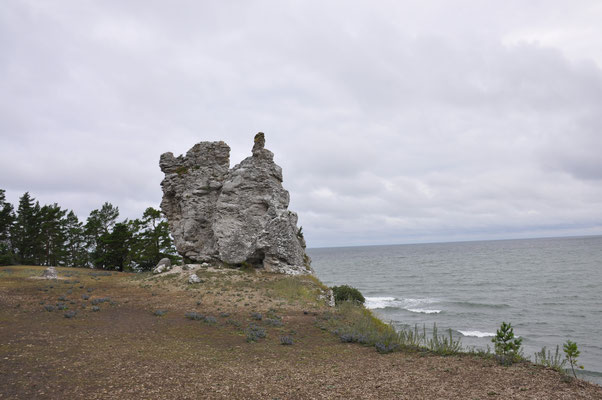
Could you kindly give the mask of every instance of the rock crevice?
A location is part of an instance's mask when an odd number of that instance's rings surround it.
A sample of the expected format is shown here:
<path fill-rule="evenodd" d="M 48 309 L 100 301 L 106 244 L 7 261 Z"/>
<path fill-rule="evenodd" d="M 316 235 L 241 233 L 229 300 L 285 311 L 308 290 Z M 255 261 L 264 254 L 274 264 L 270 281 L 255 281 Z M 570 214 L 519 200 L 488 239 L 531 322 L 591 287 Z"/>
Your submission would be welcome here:
<path fill-rule="evenodd" d="M 161 185 L 164 193 L 161 207 L 168 220 L 169 225 L 177 250 L 186 259 L 201 262 L 211 262 L 218 261 L 233 265 L 250 264 L 270 271 L 295 274 L 311 272 L 310 260 L 305 251 L 305 242 L 297 224 L 297 214 L 288 210 L 289 194 L 282 186 L 282 169 L 274 163 L 272 152 L 265 148 L 265 138 L 263 133 L 258 133 L 255 137 L 252 155 L 230 169 L 229 164 L 230 147 L 225 142 L 202 142 L 195 145 L 183 156 L 175 157 L 171 152 L 161 155 L 160 166 L 165 175 Z"/>

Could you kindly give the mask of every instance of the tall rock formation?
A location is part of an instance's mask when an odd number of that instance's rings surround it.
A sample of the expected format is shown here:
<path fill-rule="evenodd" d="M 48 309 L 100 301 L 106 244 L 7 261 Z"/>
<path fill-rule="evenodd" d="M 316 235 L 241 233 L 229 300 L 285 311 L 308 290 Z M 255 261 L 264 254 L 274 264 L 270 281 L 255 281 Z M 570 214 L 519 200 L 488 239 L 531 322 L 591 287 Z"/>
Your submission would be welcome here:
<path fill-rule="evenodd" d="M 231 265 L 251 264 L 269 271 L 294 274 L 311 273 L 310 260 L 305 251 L 305 242 L 297 224 L 297 214 L 288 210 L 289 194 L 282 186 L 282 169 L 273 162 L 273 153 L 264 148 L 265 138 L 263 133 L 257 133 L 251 155 L 233 168 L 229 169 L 229 146 L 223 142 L 202 142 L 195 145 L 183 156 L 176 157 L 171 153 L 164 153 L 160 159 L 160 168 L 166 175 L 161 184 L 164 194 L 161 207 L 166 216 L 178 252 L 187 259 L 202 262 L 220 261 Z"/>

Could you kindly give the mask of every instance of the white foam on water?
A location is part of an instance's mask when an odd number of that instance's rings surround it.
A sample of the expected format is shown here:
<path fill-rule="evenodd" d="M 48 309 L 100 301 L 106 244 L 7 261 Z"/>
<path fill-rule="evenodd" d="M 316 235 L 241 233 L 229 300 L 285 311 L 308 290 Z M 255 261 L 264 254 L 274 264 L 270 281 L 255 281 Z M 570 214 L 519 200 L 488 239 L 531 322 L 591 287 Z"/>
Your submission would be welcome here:
<path fill-rule="evenodd" d="M 491 337 L 495 336 L 495 333 L 484 332 L 478 331 L 469 331 L 457 330 L 464 336 L 470 336 L 482 338 L 485 337 Z"/>
<path fill-rule="evenodd" d="M 369 309 L 377 309 L 389 307 L 398 307 L 401 303 L 393 297 L 365 297 L 365 307 Z"/>
<path fill-rule="evenodd" d="M 383 309 L 388 307 L 404 309 L 411 312 L 429 314 L 439 313 L 443 310 L 437 309 L 432 309 L 424 308 L 437 301 L 436 299 L 428 298 L 410 298 L 398 299 L 394 297 L 388 296 L 386 297 L 366 297 L 365 306 L 369 309 Z"/>
<path fill-rule="evenodd" d="M 409 309 L 408 307 L 407 311 L 408 311 L 416 313 L 433 314 L 437 314 L 441 312 L 443 310 L 429 309 Z"/>

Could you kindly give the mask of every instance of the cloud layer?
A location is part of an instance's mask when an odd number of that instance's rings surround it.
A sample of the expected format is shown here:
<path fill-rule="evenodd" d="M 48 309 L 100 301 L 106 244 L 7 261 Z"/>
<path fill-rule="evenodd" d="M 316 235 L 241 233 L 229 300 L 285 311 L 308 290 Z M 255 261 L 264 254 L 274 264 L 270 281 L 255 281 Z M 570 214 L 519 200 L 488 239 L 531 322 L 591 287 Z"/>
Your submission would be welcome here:
<path fill-rule="evenodd" d="M 84 217 L 107 200 L 120 207 L 123 217 L 138 217 L 147 206 L 157 206 L 161 197 L 158 158 L 163 151 L 182 153 L 200 140 L 225 140 L 232 148 L 232 164 L 249 155 L 254 133 L 262 131 L 284 172 L 286 188 L 291 192 L 291 208 L 298 212 L 310 246 L 321 246 L 588 234 L 602 234 L 602 54 L 600 47 L 602 8 L 598 2 L 522 2 L 443 1 L 369 2 L 224 2 L 70 1 L 56 3 L 9 1 L 0 4 L 0 184 L 14 203 L 25 190 L 44 203 L 57 202 Z"/>

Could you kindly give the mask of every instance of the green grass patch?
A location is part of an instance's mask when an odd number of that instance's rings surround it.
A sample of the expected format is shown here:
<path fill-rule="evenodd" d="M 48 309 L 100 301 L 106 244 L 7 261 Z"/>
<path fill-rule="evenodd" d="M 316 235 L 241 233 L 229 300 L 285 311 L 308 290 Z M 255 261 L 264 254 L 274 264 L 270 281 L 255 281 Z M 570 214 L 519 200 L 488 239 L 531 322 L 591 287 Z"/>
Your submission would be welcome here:
<path fill-rule="evenodd" d="M 409 349 L 427 351 L 441 355 L 448 355 L 460 353 L 462 349 L 460 338 L 454 338 L 450 329 L 445 335 L 439 335 L 436 325 L 433 326 L 432 335 L 427 335 L 425 326 L 421 333 L 417 326 L 412 330 L 403 329 L 396 332 L 393 326 L 382 321 L 362 305 L 354 301 L 345 301 L 338 305 L 334 313 L 325 314 L 323 318 L 324 322 L 317 324 L 320 328 L 331 331 L 337 335 L 342 342 L 358 343 L 375 347 L 378 352 L 385 353 L 403 349 Z"/>
<path fill-rule="evenodd" d="M 270 290 L 270 294 L 274 296 L 292 302 L 296 302 L 305 305 L 319 306 L 318 296 L 322 293 L 324 285 L 316 278 L 312 276 L 285 276 L 282 278 L 266 283 L 266 288 Z"/>

